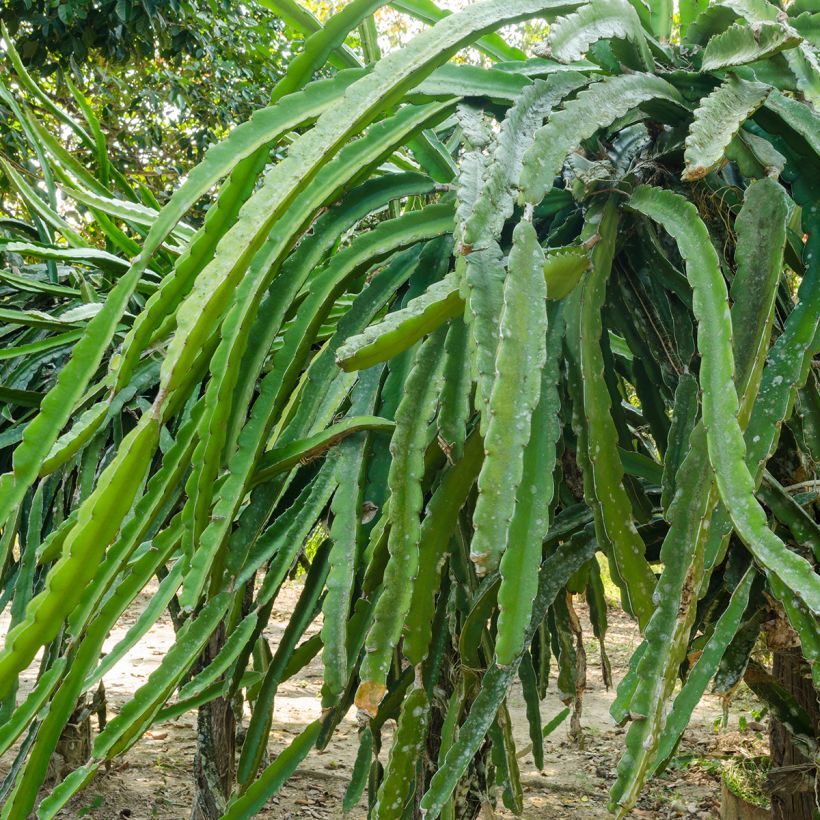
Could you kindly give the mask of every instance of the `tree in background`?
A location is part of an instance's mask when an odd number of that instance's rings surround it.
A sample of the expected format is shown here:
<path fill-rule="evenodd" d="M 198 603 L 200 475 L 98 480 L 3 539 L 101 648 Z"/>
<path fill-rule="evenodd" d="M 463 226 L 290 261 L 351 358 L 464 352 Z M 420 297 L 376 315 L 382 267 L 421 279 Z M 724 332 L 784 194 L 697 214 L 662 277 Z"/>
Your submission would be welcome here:
<path fill-rule="evenodd" d="M 225 0 L 197 0 L 190 2 L 135 0 L 71 0 L 62 3 L 55 0 L 1 0 L 2 18 L 16 44 L 21 61 L 53 101 L 80 117 L 80 108 L 87 105 L 106 133 L 108 158 L 122 172 L 145 183 L 162 201 L 191 167 L 200 160 L 205 149 L 267 102 L 299 35 L 289 32 L 275 13 L 253 2 L 241 4 Z M 0 101 L 0 142 L 7 157 L 18 158 L 23 137 L 12 111 Z"/>

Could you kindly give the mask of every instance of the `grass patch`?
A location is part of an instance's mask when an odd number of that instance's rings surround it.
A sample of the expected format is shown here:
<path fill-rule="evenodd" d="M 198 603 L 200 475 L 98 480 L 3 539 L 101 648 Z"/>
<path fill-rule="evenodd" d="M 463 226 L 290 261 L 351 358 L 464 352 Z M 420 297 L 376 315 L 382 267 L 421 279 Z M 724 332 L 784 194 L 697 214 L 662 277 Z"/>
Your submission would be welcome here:
<path fill-rule="evenodd" d="M 724 764 L 722 775 L 723 782 L 732 793 L 749 804 L 765 809 L 769 809 L 770 803 L 769 798 L 765 791 L 764 786 L 769 769 L 769 758 L 762 757 L 744 759 L 734 758 Z"/>

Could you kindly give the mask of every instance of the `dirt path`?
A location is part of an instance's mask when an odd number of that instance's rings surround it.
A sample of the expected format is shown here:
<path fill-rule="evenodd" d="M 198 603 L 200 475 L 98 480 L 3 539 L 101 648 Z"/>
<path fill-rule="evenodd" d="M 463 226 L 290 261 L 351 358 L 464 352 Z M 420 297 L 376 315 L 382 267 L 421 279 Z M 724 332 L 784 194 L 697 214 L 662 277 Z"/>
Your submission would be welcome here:
<path fill-rule="evenodd" d="M 597 652 L 590 639 L 588 650 L 588 685 L 583 711 L 584 749 L 567 741 L 567 724 L 558 728 L 545 742 L 545 768 L 539 773 L 530 754 L 520 760 L 525 802 L 524 817 L 530 820 L 589 820 L 607 817 L 606 802 L 624 732 L 612 723 L 608 711 L 614 692 L 604 689 Z M 192 797 L 191 774 L 195 745 L 195 712 L 157 726 L 73 801 L 61 817 L 112 820 L 116 818 L 182 820 L 188 817 Z M 723 714 L 718 699 L 709 695 L 700 704 L 671 769 L 647 789 L 632 818 L 717 818 L 719 803 L 718 757 L 737 751 L 759 749 L 763 738 L 750 730 L 738 732 L 738 717 L 752 721 L 749 696 L 733 705 L 728 729 L 716 732 L 715 723 Z M 324 752 L 313 752 L 259 817 L 275 819 L 341 818 L 341 799 L 350 776 L 357 747 L 355 713 L 351 710 Z M 273 756 L 320 714 L 321 658 L 316 659 L 297 677 L 282 684 L 277 695 L 269 748 Z M 115 713 L 157 666 L 175 637 L 169 620 L 163 618 L 105 678 L 109 716 Z M 617 610 L 611 610 L 607 645 L 616 682 L 621 678 L 639 636 L 633 623 Z M 275 647 L 299 590 L 295 582 L 283 591 L 267 631 Z M 519 749 L 528 744 L 524 703 L 518 690 L 509 699 Z M 124 635 L 148 599 L 137 600 L 107 641 L 109 649 Z M 545 722 L 563 708 L 552 684 L 541 709 Z M 11 753 L 0 760 L 0 775 L 7 773 Z M 347 817 L 366 818 L 365 804 Z M 317 632 L 321 624 L 314 623 L 307 634 Z M 495 816 L 513 817 L 500 809 Z M 384 744 L 382 754 L 386 757 L 389 742 Z M 0 620 L 0 636 L 6 631 Z"/>

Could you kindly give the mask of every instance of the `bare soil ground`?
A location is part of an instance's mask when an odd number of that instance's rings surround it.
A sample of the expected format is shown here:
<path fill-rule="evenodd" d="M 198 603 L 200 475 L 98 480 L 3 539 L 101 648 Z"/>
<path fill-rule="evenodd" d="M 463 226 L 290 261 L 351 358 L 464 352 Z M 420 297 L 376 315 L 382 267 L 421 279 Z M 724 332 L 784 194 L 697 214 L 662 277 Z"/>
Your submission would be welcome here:
<path fill-rule="evenodd" d="M 607 711 L 615 692 L 604 689 L 598 656 L 583 609 L 579 608 L 588 638 L 588 684 L 583 709 L 583 748 L 567 739 L 568 721 L 545 740 L 545 769 L 538 772 L 530 754 L 520 760 L 526 820 L 589 820 L 608 817 L 605 804 L 625 732 L 614 725 Z M 189 815 L 192 797 L 192 765 L 195 749 L 195 712 L 153 727 L 133 749 L 102 773 L 59 815 L 63 818 L 185 820 Z M 720 801 L 719 760 L 733 754 L 759 754 L 765 747 L 765 736 L 749 728 L 755 703 L 747 692 L 731 706 L 728 727 L 718 730 L 715 725 L 722 715 L 721 702 L 711 694 L 704 698 L 669 770 L 648 787 L 631 817 L 658 820 L 665 818 L 718 818 Z M 259 817 L 279 820 L 309 818 L 342 818 L 341 799 L 350 777 L 357 748 L 357 720 L 352 709 L 324 752 L 313 752 Z M 320 714 L 321 657 L 279 688 L 269 744 L 270 755 L 275 755 Z M 157 666 L 175 637 L 170 620 L 162 619 L 104 679 L 110 718 Z M 621 678 L 639 638 L 635 625 L 617 609 L 611 609 L 607 646 L 616 682 Z M 267 630 L 273 647 L 277 643 L 298 594 L 298 583 L 292 581 L 280 597 Z M 509 700 L 519 749 L 529 744 L 523 699 L 516 690 Z M 123 636 L 148 600 L 142 597 L 128 611 L 106 644 L 109 649 Z M 541 707 L 545 723 L 563 707 L 552 685 Z M 8 772 L 14 750 L 0 760 L 0 779 Z M 364 803 L 347 817 L 358 819 L 367 817 Z M 310 626 L 309 635 L 321 628 L 319 622 Z M 495 817 L 513 817 L 499 808 Z M 6 624 L 0 620 L 0 637 L 5 634 Z M 382 754 L 385 758 L 390 743 L 384 742 Z M 23 678 L 23 692 L 32 682 Z M 738 720 L 747 726 L 740 732 Z"/>

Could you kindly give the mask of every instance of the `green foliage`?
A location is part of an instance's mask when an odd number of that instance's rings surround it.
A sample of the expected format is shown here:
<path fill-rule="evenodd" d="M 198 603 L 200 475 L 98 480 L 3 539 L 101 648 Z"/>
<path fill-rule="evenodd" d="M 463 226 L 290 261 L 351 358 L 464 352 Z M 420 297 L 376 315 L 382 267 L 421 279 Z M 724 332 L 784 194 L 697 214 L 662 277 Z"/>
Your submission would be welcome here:
<path fill-rule="evenodd" d="M 50 101 L 80 120 L 88 112 L 97 125 L 88 131 L 93 138 L 105 133 L 110 160 L 117 170 L 134 175 L 162 200 L 179 184 L 179 179 L 201 159 L 205 150 L 270 100 L 270 91 L 282 74 L 291 53 L 292 34 L 281 21 L 255 3 L 240 8 L 227 0 L 158 3 L 139 0 L 70 0 L 64 3 L 53 0 L 2 0 L 0 15 L 18 52 L 20 62 L 44 88 Z M 0 99 L 0 142 L 6 155 L 20 162 L 27 152 L 15 111 Z M 0 69 L 0 78 L 5 84 L 11 77 Z"/>
<path fill-rule="evenodd" d="M 156 49 L 166 59 L 182 52 L 200 50 L 205 44 L 206 29 L 198 30 L 197 18 L 211 11 L 207 4 L 197 5 L 172 2 L 164 9 L 153 3 L 130 1 L 91 3 L 84 0 L 56 3 L 46 0 L 35 2 L 19 2 L 15 0 L 3 0 L 4 19 L 12 36 L 16 38 L 22 57 L 29 65 L 40 66 L 49 61 L 74 59 L 78 63 L 84 61 L 93 50 L 109 60 L 122 61 L 132 54 L 152 57 Z"/>
<path fill-rule="evenodd" d="M 485 0 L 454 16 L 425 1 L 399 5 L 434 26 L 377 60 L 370 0 L 355 0 L 323 25 L 289 0 L 268 2 L 307 38 L 264 108 L 212 148 L 163 207 L 117 170 L 92 109 L 77 116 L 52 101 L 20 64 L 2 96 L 26 141 L 27 170 L 2 165 L 21 210 L 2 224 L 0 400 L 0 585 L 13 624 L 0 655 L 1 746 L 30 734 L 14 765 L 3 816 L 25 818 L 34 807 L 54 749 L 77 701 L 168 607 L 175 617 L 176 641 L 151 677 L 97 738 L 90 759 L 41 801 L 41 816 L 51 816 L 151 725 L 217 698 L 252 705 L 233 790 L 218 796 L 227 817 L 253 816 L 315 746 L 324 747 L 352 705 L 360 708 L 360 747 L 346 808 L 368 787 L 375 817 L 471 817 L 487 799 L 521 812 L 522 788 L 506 696 L 520 676 L 535 760 L 542 761 L 541 739 L 567 716 L 541 720 L 552 650 L 557 653 L 558 690 L 576 710 L 585 684 L 575 660 L 574 594 L 585 594 L 606 670 L 606 601 L 598 561 L 607 560 L 613 582 L 643 635 L 613 703 L 613 716 L 628 727 L 610 805 L 618 817 L 631 811 L 647 778 L 666 765 L 710 679 L 737 680 L 745 673 L 784 717 L 791 701 L 747 660 L 765 611 L 782 611 L 820 681 L 818 546 L 809 496 L 791 494 L 816 470 L 820 399 L 814 370 L 820 313 L 819 116 L 812 107 L 817 52 L 806 25 L 765 3 L 682 4 L 680 29 L 672 27 L 671 6 L 577 0 Z M 263 768 L 276 691 L 322 649 L 324 714 Z M 550 20 L 552 57 L 527 59 L 498 34 L 502 27 L 535 18 Z M 161 582 L 155 599 L 105 660 L 98 657 L 107 633 L 154 576 Z M 274 647 L 263 632 L 285 580 L 307 565 L 289 624 Z M 35 689 L 17 705 L 17 679 L 45 649 Z M 501 64 L 488 68 L 447 63 L 469 45 Z M 385 770 L 377 760 L 387 720 L 398 721 Z M 362 25 L 369 68 L 344 43 Z M 49 134 L 42 118 L 62 123 L 74 153 Z M 219 186 L 204 221 L 190 217 L 201 197 Z M 810 752 L 803 721 L 784 721 Z M 322 633 L 304 637 L 321 612 Z"/>

